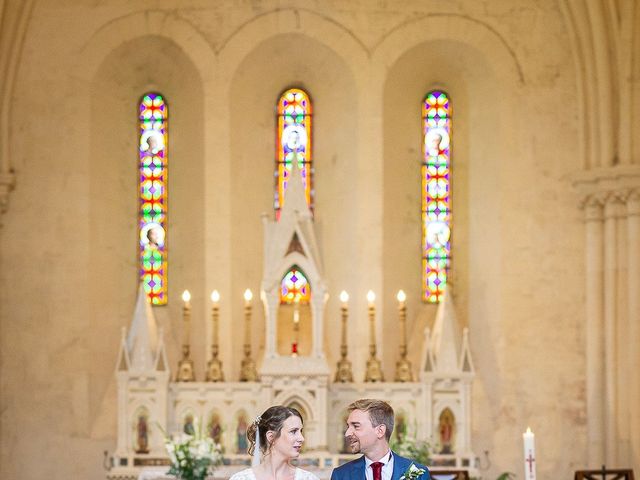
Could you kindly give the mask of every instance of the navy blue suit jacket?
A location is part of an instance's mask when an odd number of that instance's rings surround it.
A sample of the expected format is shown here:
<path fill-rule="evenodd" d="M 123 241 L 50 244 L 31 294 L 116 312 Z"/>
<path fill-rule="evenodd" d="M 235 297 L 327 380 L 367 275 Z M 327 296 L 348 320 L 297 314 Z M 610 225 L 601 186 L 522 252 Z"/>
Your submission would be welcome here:
<path fill-rule="evenodd" d="M 351 461 L 341 466 L 334 469 L 331 476 L 331 480 L 365 480 L 365 456 L 359 458 Z M 420 480 L 430 480 L 429 470 L 424 466 L 414 462 L 411 460 L 400 456 L 393 452 L 394 462 L 392 476 L 392 480 L 399 480 L 401 476 L 405 473 L 413 462 L 417 467 L 424 469 L 425 473 L 420 477 Z"/>

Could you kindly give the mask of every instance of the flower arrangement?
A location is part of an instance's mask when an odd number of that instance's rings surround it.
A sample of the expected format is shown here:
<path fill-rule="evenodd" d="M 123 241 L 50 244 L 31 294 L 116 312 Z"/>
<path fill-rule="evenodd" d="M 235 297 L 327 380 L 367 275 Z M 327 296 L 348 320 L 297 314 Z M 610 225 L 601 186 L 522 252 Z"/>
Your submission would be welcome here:
<path fill-rule="evenodd" d="M 210 438 L 202 435 L 202 431 L 196 421 L 193 435 L 185 434 L 171 438 L 165 434 L 165 446 L 171 462 L 170 470 L 166 473 L 173 475 L 182 480 L 204 480 L 214 467 L 221 464 L 223 459 L 221 446 Z"/>
<path fill-rule="evenodd" d="M 421 477 L 425 473 L 425 469 L 417 467 L 413 462 L 400 478 L 400 480 L 416 480 Z"/>

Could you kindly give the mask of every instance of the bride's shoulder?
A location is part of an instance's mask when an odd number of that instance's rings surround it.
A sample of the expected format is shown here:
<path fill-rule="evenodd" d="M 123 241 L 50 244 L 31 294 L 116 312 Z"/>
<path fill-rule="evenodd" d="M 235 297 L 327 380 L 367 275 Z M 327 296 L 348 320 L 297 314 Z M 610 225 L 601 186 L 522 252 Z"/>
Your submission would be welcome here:
<path fill-rule="evenodd" d="M 314 474 L 313 473 L 297 467 L 296 471 L 295 480 L 319 480 L 319 478 Z"/>
<path fill-rule="evenodd" d="M 256 479 L 251 468 L 247 468 L 247 469 L 242 470 L 232 475 L 229 480 L 252 480 Z"/>

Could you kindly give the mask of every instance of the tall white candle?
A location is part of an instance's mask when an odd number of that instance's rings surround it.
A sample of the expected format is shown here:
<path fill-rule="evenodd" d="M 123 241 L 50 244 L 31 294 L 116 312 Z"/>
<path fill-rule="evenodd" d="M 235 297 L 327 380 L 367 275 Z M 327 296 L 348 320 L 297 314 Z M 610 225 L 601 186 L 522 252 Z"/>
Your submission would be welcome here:
<path fill-rule="evenodd" d="M 524 454 L 525 480 L 536 480 L 535 449 L 535 437 L 533 433 L 529 427 L 528 427 L 526 432 L 523 434 L 524 450 Z"/>

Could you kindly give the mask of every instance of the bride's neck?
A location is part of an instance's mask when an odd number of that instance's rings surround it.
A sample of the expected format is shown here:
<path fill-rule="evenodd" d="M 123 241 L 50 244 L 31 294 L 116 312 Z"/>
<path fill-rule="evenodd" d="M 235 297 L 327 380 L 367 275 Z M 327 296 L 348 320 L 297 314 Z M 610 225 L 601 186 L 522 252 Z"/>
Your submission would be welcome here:
<path fill-rule="evenodd" d="M 260 467 L 262 473 L 275 480 L 290 478 L 290 473 L 293 467 L 289 464 L 289 459 L 272 452 L 262 460 Z"/>

